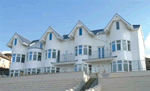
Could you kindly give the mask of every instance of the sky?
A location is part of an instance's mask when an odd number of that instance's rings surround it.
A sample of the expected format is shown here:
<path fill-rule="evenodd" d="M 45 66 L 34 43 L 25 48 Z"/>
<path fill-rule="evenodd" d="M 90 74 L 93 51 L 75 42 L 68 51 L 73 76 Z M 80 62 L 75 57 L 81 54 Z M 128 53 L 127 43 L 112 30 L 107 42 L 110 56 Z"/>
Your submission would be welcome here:
<path fill-rule="evenodd" d="M 0 51 L 11 51 L 11 49 L 7 47 L 6 46 L 6 45 L 14 34 L 16 32 L 21 35 L 30 40 L 40 39 L 49 26 L 51 26 L 58 32 L 63 35 L 64 34 L 68 34 L 73 28 L 80 19 L 88 28 L 92 30 L 97 29 L 102 29 L 106 26 L 113 16 L 117 13 L 121 16 L 131 24 L 139 24 L 142 26 L 144 37 L 146 48 L 146 52 L 145 50 L 146 55 L 150 55 L 150 28 L 149 30 L 150 24 L 150 0 L 0 0 Z"/>

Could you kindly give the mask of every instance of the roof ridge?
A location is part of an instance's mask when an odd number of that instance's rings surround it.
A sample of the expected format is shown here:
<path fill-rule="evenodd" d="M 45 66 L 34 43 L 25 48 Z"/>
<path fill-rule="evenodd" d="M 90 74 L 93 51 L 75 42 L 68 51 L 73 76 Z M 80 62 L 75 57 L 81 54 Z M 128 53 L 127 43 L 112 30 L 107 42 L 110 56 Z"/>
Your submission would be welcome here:
<path fill-rule="evenodd" d="M 17 33 L 16 34 L 26 39 L 31 42 L 30 40 L 21 35 Z"/>

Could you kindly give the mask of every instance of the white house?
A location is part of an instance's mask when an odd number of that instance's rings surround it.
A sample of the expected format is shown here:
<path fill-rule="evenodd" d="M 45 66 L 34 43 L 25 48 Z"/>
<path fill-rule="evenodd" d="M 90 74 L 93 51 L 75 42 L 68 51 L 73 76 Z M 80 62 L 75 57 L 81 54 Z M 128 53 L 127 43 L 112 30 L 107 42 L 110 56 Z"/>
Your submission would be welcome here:
<path fill-rule="evenodd" d="M 39 40 L 31 41 L 27 39 L 16 33 L 13 36 L 8 43 L 7 46 L 12 49 L 12 62 L 10 66 L 10 72 L 11 76 L 18 76 L 22 74 L 22 73 L 31 74 L 42 73 L 40 72 L 47 73 L 67 72 L 78 71 L 84 71 L 88 73 L 105 72 L 109 73 L 110 72 L 118 72 L 131 71 L 146 70 L 145 62 L 144 45 L 144 41 L 143 36 L 142 29 L 141 25 L 132 25 L 125 20 L 116 13 L 104 29 L 91 30 L 86 27 L 81 21 L 78 21 L 74 28 L 73 28 L 69 34 L 65 35 L 60 34 L 50 26 L 42 36 Z"/>

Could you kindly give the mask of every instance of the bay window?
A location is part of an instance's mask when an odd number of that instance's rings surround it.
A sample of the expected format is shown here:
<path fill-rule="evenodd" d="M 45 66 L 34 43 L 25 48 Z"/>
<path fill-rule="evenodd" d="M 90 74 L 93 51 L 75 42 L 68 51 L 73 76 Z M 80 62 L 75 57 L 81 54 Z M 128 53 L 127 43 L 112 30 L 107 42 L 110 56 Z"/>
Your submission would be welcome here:
<path fill-rule="evenodd" d="M 80 55 L 92 55 L 92 47 L 87 45 L 78 45 L 80 46 L 75 46 L 75 56 Z"/>
<path fill-rule="evenodd" d="M 111 45 L 110 48 L 112 52 L 113 52 L 117 50 L 122 50 L 131 51 L 131 48 L 130 41 L 126 40 L 119 40 L 115 41 L 113 41 L 113 42 L 109 44 Z M 116 46 L 115 47 L 115 45 L 116 45 Z M 117 49 L 116 50 L 116 48 L 117 48 Z"/>
<path fill-rule="evenodd" d="M 127 71 L 132 71 L 132 62 L 127 60 L 120 60 L 116 61 L 113 61 L 112 64 L 112 71 L 115 72 L 121 72 L 124 71 L 122 72 Z"/>

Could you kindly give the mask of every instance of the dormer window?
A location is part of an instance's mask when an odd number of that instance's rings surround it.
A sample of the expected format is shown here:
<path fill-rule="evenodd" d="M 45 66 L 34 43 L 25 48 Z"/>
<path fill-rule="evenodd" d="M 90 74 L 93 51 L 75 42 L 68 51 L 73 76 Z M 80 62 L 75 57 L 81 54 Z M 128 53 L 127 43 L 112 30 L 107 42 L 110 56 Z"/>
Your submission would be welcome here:
<path fill-rule="evenodd" d="M 82 34 L 82 28 L 79 28 L 79 36 L 83 35 Z"/>
<path fill-rule="evenodd" d="M 116 22 L 116 29 L 119 30 L 120 29 L 119 22 Z"/>
<path fill-rule="evenodd" d="M 17 39 L 14 40 L 14 45 L 17 45 Z"/>
<path fill-rule="evenodd" d="M 52 33 L 50 33 L 49 36 L 49 40 L 52 40 Z"/>

